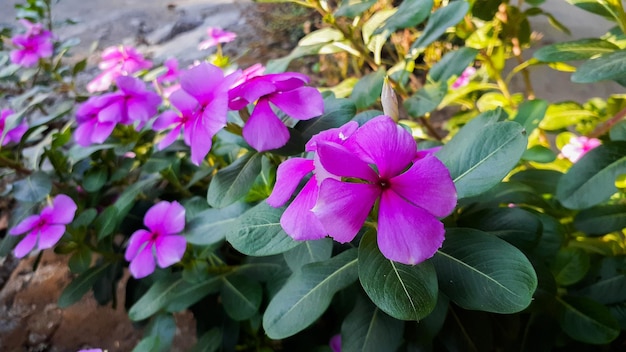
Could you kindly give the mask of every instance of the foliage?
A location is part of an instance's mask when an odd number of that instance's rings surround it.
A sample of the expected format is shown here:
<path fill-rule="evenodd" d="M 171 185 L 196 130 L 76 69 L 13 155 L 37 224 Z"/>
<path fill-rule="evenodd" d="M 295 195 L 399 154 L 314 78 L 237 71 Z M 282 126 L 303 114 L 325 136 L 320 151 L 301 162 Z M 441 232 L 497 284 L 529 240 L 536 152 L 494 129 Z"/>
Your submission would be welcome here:
<path fill-rule="evenodd" d="M 17 200 L 8 227 L 36 231 L 26 220 L 46 217 L 41 205 L 60 193 L 72 198 L 79 210 L 53 251 L 68 256 L 74 279 L 64 290 L 58 305 L 68 307 L 91 290 L 100 304 L 114 303 L 116 285 L 125 284 L 129 319 L 147 324 L 146 335 L 136 350 L 168 351 L 175 327 L 171 313 L 189 308 L 198 322 L 198 350 L 323 350 L 333 335 L 341 334 L 342 350 L 576 350 L 623 341 L 626 324 L 626 209 L 625 204 L 626 104 L 622 94 L 579 102 L 550 102 L 535 96 L 528 69 L 541 64 L 571 73 L 572 82 L 589 83 L 608 79 L 626 85 L 626 13 L 618 0 L 569 1 L 574 5 L 615 22 L 615 27 L 603 37 L 557 43 L 540 48 L 527 60 L 522 52 L 535 44 L 528 18 L 546 15 L 558 30 L 568 31 L 535 0 L 522 7 L 507 2 L 480 0 L 431 1 L 344 0 L 340 2 L 293 0 L 320 13 L 323 23 L 304 37 L 289 56 L 267 63 L 263 92 L 231 97 L 257 74 L 247 69 L 242 76 L 219 49 L 193 72 L 201 76 L 204 68 L 221 77 L 218 83 L 192 85 L 164 79 L 178 68 L 170 65 L 153 68 L 129 48 L 111 49 L 136 56 L 137 70 L 116 71 L 122 80 L 101 75 L 89 94 L 75 83 L 87 61 L 65 60 L 74 41 L 54 42 L 54 55 L 41 55 L 32 68 L 10 59 L 15 43 L 0 47 L 0 96 L 4 99 L 0 155 L 0 173 L 10 182 L 2 194 Z M 409 134 L 419 143 L 403 173 L 429 157 L 437 158 L 456 188 L 454 210 L 434 219 L 445 227 L 445 239 L 431 258 L 416 264 L 390 260 L 381 242 L 385 198 L 397 175 L 386 177 L 384 160 L 363 161 L 363 155 L 348 147 L 382 112 L 400 124 L 398 135 Z M 377 186 L 381 189 L 353 235 L 341 238 L 351 224 L 329 228 L 327 218 L 342 214 L 326 214 L 312 206 L 325 196 L 332 181 L 353 187 Z M 136 108 L 127 120 L 90 120 L 88 109 L 111 105 L 132 84 L 143 85 L 134 98 L 157 99 L 146 83 L 154 86 L 161 102 L 143 116 Z M 291 61 L 308 54 L 341 77 L 317 71 L 324 111 L 313 110 L 317 94 L 304 75 L 285 73 Z M 52 29 L 50 0 L 31 0 L 17 6 L 17 17 Z M 209 132 L 189 122 L 198 110 L 224 114 L 223 124 Z M 151 276 L 119 282 L 128 263 L 128 246 L 136 246 L 132 256 Z M 302 195 L 315 194 L 309 208 L 289 223 L 289 216 Z M 293 225 L 305 232 L 319 219 L 324 233 L 317 239 L 294 236 Z M 153 210 L 160 204 L 182 205 L 176 224 L 186 223 L 182 231 L 167 221 L 174 211 Z M 2 239 L 0 255 L 8 256 L 20 238 L 11 233 Z M 150 233 L 142 242 L 176 241 L 177 251 L 159 242 L 153 247 L 138 247 L 134 239 Z M 509 82 L 520 74 L 526 86 L 523 94 L 510 91 Z M 356 160 L 370 165 L 355 175 L 341 174 Z M 256 146 L 278 137 L 286 139 L 281 147 L 266 150 Z M 298 103 L 304 91 L 309 103 L 290 108 L 282 99 L 287 94 Z M 412 189 L 440 184 L 445 177 L 424 171 L 427 177 L 439 177 L 430 184 L 412 184 Z M 506 60 L 517 63 L 507 76 L 503 73 Z M 434 114 L 444 111 L 451 116 L 438 124 Z M 319 136 L 341 130 L 332 143 Z M 284 169 L 309 168 L 291 178 Z M 421 224 L 415 224 L 415 242 L 420 241 Z M 216 104 L 218 91 L 232 95 Z M 18 34 L 1 31 L 7 43 Z M 267 118 L 259 129 L 259 114 Z M 19 135 L 10 132 L 27 125 Z"/>

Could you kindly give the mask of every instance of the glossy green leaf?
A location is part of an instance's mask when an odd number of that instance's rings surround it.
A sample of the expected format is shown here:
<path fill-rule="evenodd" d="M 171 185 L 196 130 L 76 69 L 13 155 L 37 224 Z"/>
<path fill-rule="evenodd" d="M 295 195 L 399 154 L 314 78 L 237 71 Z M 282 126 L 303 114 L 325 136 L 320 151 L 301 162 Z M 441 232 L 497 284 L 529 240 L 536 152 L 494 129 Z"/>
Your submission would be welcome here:
<path fill-rule="evenodd" d="M 330 27 L 326 27 L 314 31 L 308 34 L 297 43 L 301 46 L 309 46 L 324 43 L 343 40 L 344 38 L 343 34 L 338 30 Z"/>
<path fill-rule="evenodd" d="M 222 241 L 230 230 L 232 226 L 236 223 L 239 216 L 246 211 L 250 207 L 245 203 L 238 202 L 221 209 L 208 209 L 199 213 L 188 222 L 186 226 L 183 234 L 188 242 L 197 245 L 210 245 Z"/>
<path fill-rule="evenodd" d="M 433 65 L 429 72 L 429 75 L 432 80 L 436 82 L 445 82 L 454 76 L 458 76 L 469 66 L 473 63 L 479 50 L 468 47 L 462 47 L 460 49 L 446 53 L 438 62 Z"/>
<path fill-rule="evenodd" d="M 274 73 L 280 73 L 286 71 L 291 61 L 298 58 L 310 55 L 314 55 L 318 54 L 323 47 L 327 45 L 326 43 L 320 43 L 315 45 L 303 46 L 297 45 L 287 56 L 277 59 L 269 60 L 266 66 L 265 74 Z M 305 36 L 303 39 L 307 38 Z"/>
<path fill-rule="evenodd" d="M 563 174 L 560 172 L 552 170 L 532 169 L 528 169 L 517 173 L 511 176 L 509 180 L 523 183 L 533 188 L 537 192 L 541 194 L 554 194 L 556 191 L 557 184 L 560 178 Z"/>
<path fill-rule="evenodd" d="M 300 242 L 295 241 L 285 233 L 280 224 L 280 218 L 285 208 L 274 208 L 270 206 L 265 202 L 261 202 L 241 215 L 226 235 L 227 241 L 236 249 L 244 254 L 254 256 L 265 256 L 283 253 L 297 246 Z"/>
<path fill-rule="evenodd" d="M 561 177 L 556 190 L 556 196 L 562 205 L 570 209 L 581 209 L 588 208 L 603 202 L 618 191 L 614 183 L 617 177 L 626 173 L 626 142 L 620 141 L 616 142 L 608 142 L 598 147 L 593 149 L 586 154 L 568 170 L 568 172 Z"/>
<path fill-rule="evenodd" d="M 377 307 L 394 318 L 402 320 L 420 320 L 429 315 L 436 305 L 437 297 L 437 280 L 435 271 L 431 262 L 427 261 L 415 266 L 406 265 L 391 261 L 383 256 L 376 243 L 376 232 L 368 231 L 363 237 L 359 246 L 359 278 L 364 290 Z"/>
<path fill-rule="evenodd" d="M 579 230 L 584 232 L 589 235 L 604 235 L 616 231 L 620 231 L 626 227 L 626 205 L 618 204 L 612 205 L 602 205 L 580 211 L 574 218 L 574 226 Z"/>
<path fill-rule="evenodd" d="M 558 251 L 551 264 L 550 268 L 557 283 L 561 285 L 566 286 L 573 284 L 581 280 L 588 272 L 590 265 L 590 259 L 588 254 L 584 250 L 577 248 L 563 248 Z"/>
<path fill-rule="evenodd" d="M 415 0 L 411 1 L 403 1 L 397 9 L 396 13 L 386 20 L 384 26 L 376 32 L 381 32 L 386 31 L 390 33 L 400 29 L 414 27 L 422 23 L 430 15 L 433 4 L 434 6 L 433 0 Z"/>
<path fill-rule="evenodd" d="M 50 192 L 52 188 L 52 182 L 49 176 L 43 172 L 36 172 L 23 179 L 13 182 L 13 197 L 17 200 L 23 202 L 38 202 L 43 200 Z"/>
<path fill-rule="evenodd" d="M 83 273 L 77 277 L 64 289 L 59 298 L 57 303 L 60 308 L 66 308 L 78 301 L 90 290 L 93 285 L 100 277 L 100 276 L 105 274 L 110 264 L 110 263 L 93 267 Z"/>
<path fill-rule="evenodd" d="M 85 173 L 83 181 L 83 188 L 88 192 L 95 192 L 100 190 L 106 183 L 108 176 L 108 174 L 106 170 L 102 168 L 96 168 L 92 169 Z"/>
<path fill-rule="evenodd" d="M 250 151 L 228 166 L 218 171 L 212 179 L 207 194 L 207 201 L 213 207 L 218 208 L 222 208 L 234 203 L 245 196 L 252 186 L 262 167 L 262 154 L 254 151 Z"/>
<path fill-rule="evenodd" d="M 611 20 L 614 20 L 611 11 L 606 8 L 606 1 L 601 2 L 597 0 L 567 0 L 565 1 L 573 5 L 591 13 L 599 15 Z"/>
<path fill-rule="evenodd" d="M 403 322 L 392 318 L 383 312 L 366 298 L 358 295 L 354 309 L 348 315 L 343 322 L 341 328 L 342 343 L 341 352 L 363 352 L 394 351 L 398 348 L 402 341 L 402 334 L 404 330 Z"/>
<path fill-rule="evenodd" d="M 609 132 L 610 138 L 613 141 L 626 141 L 626 121 L 621 121 L 619 122 L 613 126 Z"/>
<path fill-rule="evenodd" d="M 626 78 L 626 49 L 607 54 L 595 59 L 584 62 L 571 76 L 571 81 L 578 83 L 591 83 L 606 80 L 614 80 Z"/>
<path fill-rule="evenodd" d="M 77 251 L 73 253 L 68 262 L 69 267 L 71 272 L 75 274 L 79 274 L 84 272 L 90 268 L 92 257 L 92 252 L 86 247 L 80 247 Z"/>
<path fill-rule="evenodd" d="M 557 159 L 557 155 L 552 149 L 539 145 L 535 145 L 524 152 L 521 158 L 522 159 L 527 161 L 531 161 L 539 163 L 549 163 Z"/>
<path fill-rule="evenodd" d="M 355 105 L 357 109 L 364 109 L 374 104 L 381 95 L 384 79 L 386 75 L 386 71 L 382 68 L 374 72 L 366 75 L 360 79 L 358 83 L 354 87 L 350 99 Z"/>
<path fill-rule="evenodd" d="M 420 36 L 411 46 L 411 50 L 413 56 L 425 48 L 440 37 L 450 27 L 455 25 L 461 21 L 469 9 L 469 4 L 465 1 L 461 0 L 448 3 L 448 5 L 437 9 L 431 16 Z"/>
<path fill-rule="evenodd" d="M 213 352 L 217 351 L 220 347 L 222 342 L 222 331 L 218 328 L 214 328 L 204 333 L 204 334 L 199 337 L 197 342 L 195 346 L 189 352 Z"/>
<path fill-rule="evenodd" d="M 578 341 L 593 344 L 607 344 L 616 338 L 620 332 L 619 324 L 606 307 L 592 300 L 581 297 L 564 296 L 557 299 L 559 312 L 558 319 L 563 330 L 572 338 Z"/>
<path fill-rule="evenodd" d="M 96 231 L 97 237 L 99 241 L 107 237 L 113 233 L 117 227 L 120 218 L 118 214 L 118 210 L 113 206 L 109 206 L 102 212 L 98 216 L 95 220 L 93 225 Z"/>
<path fill-rule="evenodd" d="M 150 288 L 130 309 L 128 313 L 130 320 L 137 321 L 145 319 L 162 310 L 166 310 L 172 312 L 180 311 L 187 308 L 207 295 L 218 291 L 221 284 L 220 276 L 213 277 L 204 281 L 192 283 L 183 280 L 179 275 L 167 277 L 154 283 Z"/>
<path fill-rule="evenodd" d="M 626 274 L 620 273 L 615 273 L 614 276 L 604 277 L 590 285 L 581 288 L 571 293 L 572 294 L 589 298 L 601 304 L 614 304 L 626 302 Z"/>
<path fill-rule="evenodd" d="M 221 300 L 224 306 L 224 309 L 229 316 L 236 321 L 240 321 L 248 319 L 258 312 L 263 295 L 261 285 L 257 282 L 240 275 L 230 275 L 222 277 Z"/>
<path fill-rule="evenodd" d="M 353 118 L 356 112 L 356 108 L 353 102 L 348 99 L 337 99 L 333 97 L 328 97 L 324 99 L 324 108 L 325 112 L 322 116 L 308 120 L 302 120 L 296 124 L 295 129 L 301 133 L 306 142 L 314 135 L 315 135 L 322 131 L 342 126 Z"/>
<path fill-rule="evenodd" d="M 533 55 L 534 58 L 544 62 L 560 62 L 576 60 L 584 60 L 593 58 L 595 56 L 610 53 L 619 49 L 616 45 L 605 40 L 594 38 L 590 38 L 588 39 L 582 39 L 574 41 L 557 43 L 543 47 L 536 51 Z"/>
<path fill-rule="evenodd" d="M 310 263 L 323 261 L 328 259 L 331 257 L 333 246 L 333 241 L 329 237 L 317 240 L 312 240 L 304 241 L 294 248 L 284 253 L 285 260 L 291 270 L 295 272 L 303 266 Z"/>
<path fill-rule="evenodd" d="M 569 127 L 576 124 L 582 120 L 597 117 L 597 114 L 592 111 L 586 110 L 579 104 L 574 102 L 561 102 L 563 103 L 551 104 L 546 111 L 544 119 L 540 122 L 539 127 L 545 130 L 554 131 Z"/>
<path fill-rule="evenodd" d="M 433 259 L 437 274 L 440 288 L 451 300 L 464 309 L 478 310 L 504 314 L 516 313 L 524 309 L 530 304 L 537 285 L 537 277 L 533 267 L 526 257 L 516 248 L 504 241 L 492 235 L 477 230 L 460 228 L 447 229 L 446 238 L 442 246 Z"/>
<path fill-rule="evenodd" d="M 159 352 L 160 350 L 159 346 L 160 346 L 159 340 L 159 336 L 150 336 L 141 340 L 135 347 L 132 351 L 133 352 Z"/>
<path fill-rule="evenodd" d="M 517 122 L 525 128 L 526 133 L 530 135 L 543 119 L 547 111 L 548 106 L 548 102 L 546 100 L 538 99 L 533 100 L 528 100 L 524 102 L 518 107 L 518 111 L 513 120 L 513 121 Z"/>
<path fill-rule="evenodd" d="M 174 318 L 171 314 L 160 314 L 150 321 L 144 333 L 144 337 L 156 337 L 156 344 L 152 347 L 152 351 L 166 352 L 171 350 L 172 345 L 177 327 Z M 142 352 L 146 350 L 140 349 L 138 350 Z"/>
<path fill-rule="evenodd" d="M 462 128 L 436 155 L 448 168 L 456 186 L 459 199 L 474 196 L 486 191 L 500 182 L 516 164 L 526 149 L 527 139 L 523 127 L 515 122 L 508 121 L 498 122 L 500 114 L 497 110 L 479 115 Z"/>
<path fill-rule="evenodd" d="M 446 82 L 440 82 L 438 83 L 432 83 L 424 85 L 418 92 L 404 101 L 404 105 L 410 116 L 419 117 L 431 112 L 437 108 L 445 96 L 448 89 Z"/>
<path fill-rule="evenodd" d="M 340 7 L 335 11 L 334 16 L 343 16 L 351 18 L 357 17 L 374 5 L 378 0 L 343 0 Z"/>
<path fill-rule="evenodd" d="M 352 284 L 357 278 L 357 267 L 358 263 L 356 249 L 350 249 L 326 261 L 308 264 L 299 271 L 293 274 L 287 282 L 271 300 L 263 316 L 263 326 L 267 335 L 273 339 L 279 339 L 291 336 L 301 331 L 317 320 L 327 309 L 334 294 L 338 291 Z"/>

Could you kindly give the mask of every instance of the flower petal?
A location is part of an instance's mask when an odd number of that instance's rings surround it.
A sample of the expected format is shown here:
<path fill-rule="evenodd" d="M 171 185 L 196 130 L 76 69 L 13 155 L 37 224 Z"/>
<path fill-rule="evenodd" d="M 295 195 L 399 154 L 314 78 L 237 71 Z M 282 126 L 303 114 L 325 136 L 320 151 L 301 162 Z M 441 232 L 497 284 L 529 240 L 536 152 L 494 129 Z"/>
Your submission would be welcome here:
<path fill-rule="evenodd" d="M 259 152 L 275 149 L 284 146 L 289 140 L 290 135 L 288 129 L 272 110 L 268 102 L 263 100 L 259 100 L 250 117 L 243 128 L 243 136 L 247 143 Z"/>
<path fill-rule="evenodd" d="M 418 160 L 413 164 L 409 170 L 395 177 L 390 180 L 390 189 L 414 205 L 418 206 L 438 217 L 443 217 L 448 215 L 455 208 L 457 199 L 456 190 L 448 169 L 440 160 L 431 155 Z"/>
<path fill-rule="evenodd" d="M 209 102 L 212 98 L 216 87 L 221 83 L 224 78 L 223 71 L 218 67 L 203 61 L 202 63 L 182 73 L 180 77 L 181 88 L 203 105 Z"/>
<path fill-rule="evenodd" d="M 317 182 L 313 176 L 305 185 L 301 191 L 290 205 L 286 209 L 281 217 L 280 222 L 282 227 L 289 236 L 296 240 L 312 240 L 324 238 L 328 234 L 312 210 L 318 198 L 318 189 Z"/>
<path fill-rule="evenodd" d="M 181 125 L 179 125 L 175 127 L 175 128 L 168 132 L 158 144 L 157 147 L 158 150 L 162 150 L 169 146 L 170 145 L 177 139 L 180 134 L 181 130 Z"/>
<path fill-rule="evenodd" d="M 266 200 L 269 205 L 273 207 L 279 207 L 285 204 L 290 198 L 304 176 L 313 171 L 313 161 L 309 159 L 299 158 L 293 158 L 287 160 L 280 164 L 277 170 L 276 182 L 271 194 Z"/>
<path fill-rule="evenodd" d="M 342 177 L 353 177 L 369 181 L 374 183 L 378 182 L 378 176 L 374 170 L 364 161 L 356 155 L 341 145 L 330 142 L 317 142 L 317 155 L 319 155 L 319 160 L 323 168 L 330 173 Z"/>
<path fill-rule="evenodd" d="M 45 213 L 48 220 L 51 224 L 67 224 L 71 222 L 74 218 L 75 213 L 77 209 L 77 206 L 73 200 L 68 196 L 64 194 L 59 194 L 54 198 L 53 202 L 52 207 L 48 207 L 44 208 L 41 213 L 43 217 Z"/>
<path fill-rule="evenodd" d="M 152 233 L 143 229 L 135 231 L 131 236 L 125 253 L 125 259 L 128 261 L 132 261 L 137 255 L 140 250 L 144 244 L 150 245 L 150 240 L 152 236 Z"/>
<path fill-rule="evenodd" d="M 12 235 L 19 235 L 32 230 L 40 220 L 40 215 L 30 215 L 24 219 L 11 229 L 9 230 L 9 234 Z"/>
<path fill-rule="evenodd" d="M 397 175 L 409 166 L 412 160 L 416 157 L 417 151 L 416 143 L 411 134 L 395 123 L 390 117 L 382 115 L 367 122 L 356 131 L 346 143 L 348 148 L 355 150 L 363 160 L 376 165 L 382 178 L 387 179 Z"/>
<path fill-rule="evenodd" d="M 145 215 L 144 219 L 144 223 L 152 232 L 157 233 L 161 236 L 180 233 L 184 229 L 185 223 L 185 208 L 179 203 L 175 201 L 171 202 L 161 201 L 150 208 Z"/>
<path fill-rule="evenodd" d="M 66 225 L 50 225 L 40 231 L 39 237 L 38 248 L 42 250 L 53 247 L 61 239 L 64 234 L 66 229 Z"/>
<path fill-rule="evenodd" d="M 197 100 L 186 92 L 181 89 L 175 91 L 170 95 L 169 99 L 171 104 L 179 111 L 184 115 L 189 115 L 193 113 L 199 104 Z"/>
<path fill-rule="evenodd" d="M 147 276 L 154 272 L 155 267 L 155 263 L 154 258 L 152 251 L 152 246 L 148 246 L 143 248 L 131 262 L 129 268 L 130 271 L 133 277 L 139 279 Z"/>
<path fill-rule="evenodd" d="M 36 233 L 31 232 L 26 235 L 18 244 L 14 249 L 14 254 L 16 258 L 21 258 L 28 254 L 35 246 L 38 237 Z"/>
<path fill-rule="evenodd" d="M 116 122 L 103 122 L 101 123 L 96 123 L 93 125 L 93 129 L 90 136 L 90 143 L 89 144 L 93 143 L 100 144 L 104 142 L 111 134 L 116 126 Z"/>
<path fill-rule="evenodd" d="M 181 118 L 177 113 L 171 110 L 166 110 L 157 117 L 154 122 L 152 126 L 153 130 L 157 131 L 161 131 L 169 128 L 176 123 L 180 124 Z"/>
<path fill-rule="evenodd" d="M 195 165 L 200 165 L 210 150 L 212 146 L 212 136 L 206 129 L 202 122 L 201 118 L 196 117 L 191 124 L 191 128 L 187 130 L 187 124 L 185 127 L 185 134 L 190 136 L 185 140 L 190 139 L 191 160 Z"/>
<path fill-rule="evenodd" d="M 417 264 L 433 256 L 443 243 L 445 230 L 443 225 L 437 218 L 421 208 L 410 204 L 392 191 L 385 190 L 381 197 L 378 221 L 378 245 L 383 255 L 390 260 L 411 265 Z"/>
<path fill-rule="evenodd" d="M 324 110 L 324 104 L 323 99 L 320 93 L 316 88 L 310 87 L 302 87 L 293 90 L 282 92 L 278 92 L 270 96 L 269 100 L 289 116 L 298 120 L 307 120 L 323 114 Z"/>
<path fill-rule="evenodd" d="M 186 241 L 184 237 L 175 235 L 171 235 L 167 236 L 162 236 L 156 239 L 156 250 L 157 262 L 160 268 L 164 268 L 169 266 L 180 261 L 185 253 L 186 247 Z"/>
<path fill-rule="evenodd" d="M 348 183 L 339 181 L 332 179 L 326 179 L 320 187 L 317 203 L 312 210 L 330 236 L 339 242 L 343 243 L 351 241 L 356 235 L 364 223 L 371 209 L 380 193 L 380 189 L 376 186 L 371 184 L 357 183 Z"/>

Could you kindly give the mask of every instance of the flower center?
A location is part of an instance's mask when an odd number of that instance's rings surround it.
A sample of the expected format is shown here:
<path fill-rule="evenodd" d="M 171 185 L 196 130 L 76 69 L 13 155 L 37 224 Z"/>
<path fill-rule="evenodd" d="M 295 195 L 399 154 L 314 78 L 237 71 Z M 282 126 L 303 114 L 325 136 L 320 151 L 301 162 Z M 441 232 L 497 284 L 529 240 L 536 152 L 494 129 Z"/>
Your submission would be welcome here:
<path fill-rule="evenodd" d="M 390 187 L 390 182 L 384 179 L 380 179 L 378 183 L 382 190 L 386 189 Z"/>

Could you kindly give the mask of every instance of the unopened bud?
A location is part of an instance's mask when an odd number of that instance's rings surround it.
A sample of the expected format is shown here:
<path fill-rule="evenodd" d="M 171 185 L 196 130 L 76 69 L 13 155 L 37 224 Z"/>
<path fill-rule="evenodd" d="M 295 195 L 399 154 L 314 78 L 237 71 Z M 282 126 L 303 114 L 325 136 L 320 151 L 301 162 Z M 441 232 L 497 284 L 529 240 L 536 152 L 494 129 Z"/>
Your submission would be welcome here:
<path fill-rule="evenodd" d="M 398 101 L 394 90 L 389 81 L 389 77 L 385 77 L 382 90 L 381 96 L 381 100 L 384 114 L 390 117 L 397 122 L 399 119 L 399 114 Z"/>

